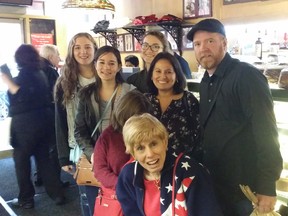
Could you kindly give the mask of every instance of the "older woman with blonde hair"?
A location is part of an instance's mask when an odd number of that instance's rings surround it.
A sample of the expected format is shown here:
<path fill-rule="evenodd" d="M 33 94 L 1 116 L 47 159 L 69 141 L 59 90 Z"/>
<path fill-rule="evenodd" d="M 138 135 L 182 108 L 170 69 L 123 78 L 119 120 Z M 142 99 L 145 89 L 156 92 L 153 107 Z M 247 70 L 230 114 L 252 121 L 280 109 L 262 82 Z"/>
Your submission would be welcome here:
<path fill-rule="evenodd" d="M 179 215 L 183 216 L 188 215 L 195 215 L 200 216 L 209 215 L 218 216 L 222 215 L 214 194 L 213 188 L 210 176 L 207 170 L 202 166 L 193 160 L 189 155 L 181 154 L 176 158 L 166 153 L 168 142 L 168 133 L 166 129 L 158 119 L 147 113 L 137 116 L 133 116 L 127 120 L 123 128 L 123 137 L 126 148 L 126 152 L 131 154 L 135 159 L 135 161 L 126 165 L 122 170 L 119 176 L 116 190 L 118 199 L 121 205 L 124 215 Z"/>

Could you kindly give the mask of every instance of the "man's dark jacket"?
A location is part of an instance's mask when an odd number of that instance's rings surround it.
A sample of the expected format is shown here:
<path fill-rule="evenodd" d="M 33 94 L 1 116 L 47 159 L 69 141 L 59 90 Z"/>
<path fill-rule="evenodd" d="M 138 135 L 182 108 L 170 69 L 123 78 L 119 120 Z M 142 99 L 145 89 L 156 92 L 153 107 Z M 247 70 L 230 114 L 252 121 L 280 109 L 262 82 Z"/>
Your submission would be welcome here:
<path fill-rule="evenodd" d="M 210 78 L 206 70 L 200 85 L 200 111 L 201 125 L 203 129 L 204 164 L 208 167 L 216 184 L 217 191 L 221 193 L 223 197 L 233 202 L 241 199 L 245 199 L 239 188 L 239 184 L 248 185 L 255 191 L 260 194 L 271 196 L 275 196 L 275 181 L 279 178 L 282 168 L 282 158 L 279 149 L 277 126 L 273 110 L 273 102 L 267 80 L 261 72 L 251 65 L 239 61 L 230 57 L 227 53 L 224 58 L 217 68 L 214 74 Z M 217 95 L 215 102 L 214 99 L 216 94 Z"/>

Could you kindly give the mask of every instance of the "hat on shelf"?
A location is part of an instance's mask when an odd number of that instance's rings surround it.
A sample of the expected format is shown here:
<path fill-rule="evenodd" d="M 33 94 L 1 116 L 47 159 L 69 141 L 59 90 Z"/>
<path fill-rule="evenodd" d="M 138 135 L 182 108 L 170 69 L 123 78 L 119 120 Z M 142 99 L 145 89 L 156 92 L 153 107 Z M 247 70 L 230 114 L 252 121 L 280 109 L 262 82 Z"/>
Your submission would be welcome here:
<path fill-rule="evenodd" d="M 217 33 L 219 33 L 226 37 L 224 25 L 218 20 L 216 19 L 205 19 L 199 22 L 195 25 L 192 28 L 188 33 L 187 35 L 187 39 L 193 41 L 194 35 L 196 32 L 200 30 L 205 31 Z"/>

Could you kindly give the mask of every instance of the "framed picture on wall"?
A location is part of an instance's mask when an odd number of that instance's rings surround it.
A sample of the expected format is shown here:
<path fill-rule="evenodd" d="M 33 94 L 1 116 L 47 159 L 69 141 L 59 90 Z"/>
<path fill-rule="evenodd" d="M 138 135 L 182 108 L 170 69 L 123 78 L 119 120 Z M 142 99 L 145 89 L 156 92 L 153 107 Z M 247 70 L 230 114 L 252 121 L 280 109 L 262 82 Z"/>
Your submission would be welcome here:
<path fill-rule="evenodd" d="M 211 17 L 212 15 L 212 0 L 183 0 L 183 18 L 185 19 L 189 19 L 203 17 Z"/>
<path fill-rule="evenodd" d="M 183 27 L 182 30 L 183 31 L 182 34 L 182 48 L 183 50 L 188 49 L 193 49 L 193 42 L 187 39 L 187 35 L 188 33 L 192 28 L 192 26 L 187 26 L 189 27 Z"/>
<path fill-rule="evenodd" d="M 132 34 L 125 34 L 124 36 L 125 48 L 125 52 L 133 52 L 133 47 L 134 49 L 133 44 L 133 38 Z"/>
<path fill-rule="evenodd" d="M 136 52 L 140 52 L 141 50 L 141 45 L 139 41 L 134 37 L 134 51 Z"/>
<path fill-rule="evenodd" d="M 121 35 L 117 35 L 117 47 L 120 52 L 124 52 L 124 38 L 123 34 L 119 34 Z"/>

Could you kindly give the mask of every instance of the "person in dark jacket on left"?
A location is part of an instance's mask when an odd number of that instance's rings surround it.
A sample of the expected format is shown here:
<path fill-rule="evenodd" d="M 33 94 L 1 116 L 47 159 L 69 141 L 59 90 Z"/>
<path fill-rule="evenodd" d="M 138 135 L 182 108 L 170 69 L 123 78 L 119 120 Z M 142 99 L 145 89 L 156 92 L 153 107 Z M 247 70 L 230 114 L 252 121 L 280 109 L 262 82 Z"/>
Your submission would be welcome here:
<path fill-rule="evenodd" d="M 42 61 L 42 69 L 48 80 L 50 94 L 51 108 L 53 110 L 54 118 L 52 119 L 55 119 L 55 104 L 53 94 L 55 84 L 59 76 L 58 70 L 59 64 L 61 60 L 58 49 L 56 45 L 49 44 L 45 44 L 40 47 L 39 53 L 41 57 Z M 55 141 L 52 142 L 50 148 L 50 154 L 51 162 L 54 168 L 56 169 L 58 178 L 61 179 L 61 167 L 59 163 L 57 149 L 55 131 L 53 134 Z M 37 163 L 36 164 L 37 168 L 37 172 L 34 174 L 36 178 L 35 177 L 35 182 L 34 182 L 36 186 L 41 186 L 43 183 L 43 181 L 39 174 L 39 169 Z M 68 182 L 62 182 L 62 186 L 67 187 L 71 184 L 67 181 Z M 55 130 L 55 127 L 52 128 Z"/>
<path fill-rule="evenodd" d="M 40 47 L 39 53 L 41 57 L 42 61 L 42 69 L 46 76 L 48 80 L 49 88 L 51 94 L 50 96 L 51 104 L 51 108 L 53 111 L 55 117 L 53 93 L 54 87 L 54 86 L 59 76 L 58 70 L 58 66 L 61 59 L 60 58 L 58 49 L 56 45 L 49 44 L 45 44 Z M 59 177 L 60 179 L 61 173 L 61 168 L 58 160 L 58 156 L 56 142 L 56 136 L 55 138 L 55 142 L 51 143 L 50 150 L 50 155 L 53 166 L 56 170 Z M 43 184 L 43 180 L 39 174 L 39 168 L 36 162 L 36 167 L 37 171 L 34 173 L 35 179 L 34 184 L 35 182 L 35 186 L 40 186 Z M 64 186 L 68 186 L 69 182 L 65 183 L 63 183 Z M 54 133 L 55 136 L 55 131 Z M 55 126 L 54 129 L 55 130 Z"/>
<path fill-rule="evenodd" d="M 44 186 L 48 195 L 54 200 L 56 205 L 63 204 L 65 199 L 63 193 L 61 182 L 51 164 L 49 156 L 49 147 L 52 140 L 51 139 L 53 132 L 53 112 L 51 111 L 49 98 L 50 94 L 47 79 L 41 68 L 41 61 L 39 53 L 32 45 L 23 44 L 15 51 L 15 61 L 19 69 L 19 75 L 13 79 L 1 73 L 2 81 L 8 85 L 8 95 L 10 102 L 9 113 L 12 118 L 11 125 L 11 144 L 13 148 L 13 158 L 15 163 L 16 175 L 19 188 L 19 192 L 18 199 L 14 199 L 11 204 L 16 207 L 21 207 L 25 209 L 29 209 L 34 207 L 34 200 L 35 190 L 31 178 L 31 166 L 30 157 L 34 156 L 39 166 Z"/>

